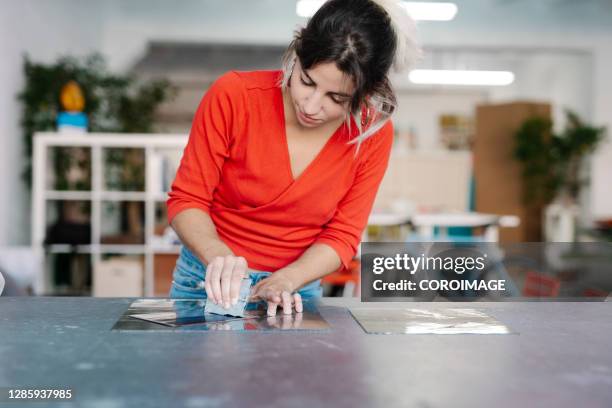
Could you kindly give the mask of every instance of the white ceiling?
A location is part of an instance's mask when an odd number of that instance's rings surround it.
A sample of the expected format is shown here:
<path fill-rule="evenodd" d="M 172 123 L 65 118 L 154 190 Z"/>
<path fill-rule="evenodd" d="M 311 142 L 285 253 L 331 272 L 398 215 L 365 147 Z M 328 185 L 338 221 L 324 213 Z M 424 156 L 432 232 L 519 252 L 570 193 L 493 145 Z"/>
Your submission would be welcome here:
<path fill-rule="evenodd" d="M 458 5 L 459 11 L 455 20 L 451 22 L 429 22 L 421 24 L 433 29 L 450 24 L 456 27 L 511 29 L 521 27 L 528 29 L 561 30 L 612 31 L 612 0 L 444 0 L 454 2 Z M 106 0 L 109 7 L 119 14 L 136 18 L 158 14 L 166 19 L 179 18 L 187 16 L 195 20 L 199 18 L 208 19 L 218 17 L 226 20 L 229 14 L 233 16 L 237 22 L 255 19 L 263 26 L 305 21 L 294 14 L 296 0 L 185 0 L 178 2 L 167 0 Z"/>
<path fill-rule="evenodd" d="M 523 27 L 531 29 L 552 30 L 563 30 L 612 31 L 612 0 L 453 0 L 459 6 L 459 12 L 454 23 L 459 26 L 467 24 L 484 27 L 501 28 Z"/>

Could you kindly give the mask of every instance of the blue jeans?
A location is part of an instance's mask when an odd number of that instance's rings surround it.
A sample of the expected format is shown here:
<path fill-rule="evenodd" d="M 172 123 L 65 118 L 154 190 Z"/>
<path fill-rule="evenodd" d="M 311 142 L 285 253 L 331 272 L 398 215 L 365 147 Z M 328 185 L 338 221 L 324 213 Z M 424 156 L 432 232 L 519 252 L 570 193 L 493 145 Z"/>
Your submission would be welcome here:
<path fill-rule="evenodd" d="M 206 273 L 206 267 L 188 248 L 183 245 L 173 273 L 173 280 L 171 289 L 169 294 L 169 298 L 187 299 L 206 299 L 207 297 L 204 285 L 204 281 Z M 322 296 L 322 290 L 319 279 L 306 285 L 297 291 L 303 299 L 314 299 Z M 248 268 L 247 272 L 252 281 L 251 285 L 255 285 L 258 282 L 270 276 L 273 273 L 249 269 Z"/>

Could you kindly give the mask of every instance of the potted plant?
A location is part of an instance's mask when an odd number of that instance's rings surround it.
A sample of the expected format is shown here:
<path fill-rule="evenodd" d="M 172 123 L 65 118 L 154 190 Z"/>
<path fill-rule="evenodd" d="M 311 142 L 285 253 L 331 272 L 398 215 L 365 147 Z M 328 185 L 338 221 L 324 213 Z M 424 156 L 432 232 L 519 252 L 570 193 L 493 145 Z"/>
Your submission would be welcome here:
<path fill-rule="evenodd" d="M 109 71 L 101 54 L 94 54 L 84 58 L 62 57 L 53 63 L 45 64 L 31 61 L 28 57 L 24 58 L 23 71 L 25 79 L 24 88 L 18 97 L 22 105 L 21 123 L 25 149 L 23 176 L 28 188 L 31 184 L 32 146 L 33 134 L 38 131 L 56 131 L 58 114 L 63 110 L 61 100 L 62 90 L 67 84 L 76 83 L 81 91 L 84 103 L 79 107 L 87 117 L 89 132 L 151 133 L 154 129 L 154 119 L 157 108 L 175 94 L 176 89 L 165 79 L 143 81 L 130 74 L 116 74 Z M 91 190 L 91 155 L 88 149 L 79 147 L 54 148 L 52 162 L 55 178 L 50 188 L 57 190 Z M 90 242 L 90 203 L 81 201 L 57 201 L 57 221 L 48 228 L 45 243 L 50 243 L 86 244 Z M 120 153 L 107 155 L 108 167 L 120 168 L 115 187 L 119 189 L 143 188 L 144 178 L 141 152 L 137 149 L 123 149 Z M 56 283 L 71 283 L 70 268 L 80 258 L 72 254 L 59 254 L 55 257 Z M 122 201 L 121 205 L 129 218 L 128 224 L 138 231 L 143 212 L 138 203 Z"/>
<path fill-rule="evenodd" d="M 514 155 L 522 163 L 522 174 L 524 181 L 524 200 L 530 204 L 535 202 L 547 205 L 544 213 L 545 235 L 547 240 L 562 241 L 574 241 L 575 229 L 578 212 L 578 199 L 581 188 L 590 181 L 581 174 L 585 157 L 593 152 L 605 136 L 605 128 L 588 125 L 574 112 L 566 110 L 567 123 L 564 130 L 558 134 L 554 133 L 551 120 L 539 117 L 531 118 L 524 122 L 515 135 L 516 142 Z"/>

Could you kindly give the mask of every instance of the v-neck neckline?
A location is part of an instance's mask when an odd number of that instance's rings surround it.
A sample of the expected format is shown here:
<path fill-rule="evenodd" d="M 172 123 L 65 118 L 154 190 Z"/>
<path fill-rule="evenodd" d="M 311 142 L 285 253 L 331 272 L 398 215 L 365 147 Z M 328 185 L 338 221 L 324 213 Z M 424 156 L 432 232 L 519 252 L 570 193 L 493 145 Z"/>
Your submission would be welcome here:
<path fill-rule="evenodd" d="M 288 141 L 287 130 L 286 117 L 284 101 L 284 96 L 281 88 L 277 87 L 280 96 L 281 112 L 281 125 L 285 156 L 285 166 L 292 185 L 303 178 L 310 170 L 321 158 L 329 148 L 332 142 L 345 125 L 346 123 L 342 122 L 315 156 L 301 172 L 297 177 L 294 176 L 292 168 L 291 157 Z"/>

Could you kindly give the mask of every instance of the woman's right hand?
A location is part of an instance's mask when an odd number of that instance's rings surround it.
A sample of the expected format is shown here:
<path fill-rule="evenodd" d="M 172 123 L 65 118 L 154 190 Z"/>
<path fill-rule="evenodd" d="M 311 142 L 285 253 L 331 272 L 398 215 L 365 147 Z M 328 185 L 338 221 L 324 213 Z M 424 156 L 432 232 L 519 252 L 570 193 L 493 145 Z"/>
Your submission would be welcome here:
<path fill-rule="evenodd" d="M 226 309 L 238 302 L 242 280 L 246 275 L 248 265 L 244 257 L 229 255 L 225 256 L 217 256 L 213 258 L 206 268 L 205 287 L 208 299 L 212 300 L 213 303 L 222 305 Z"/>

